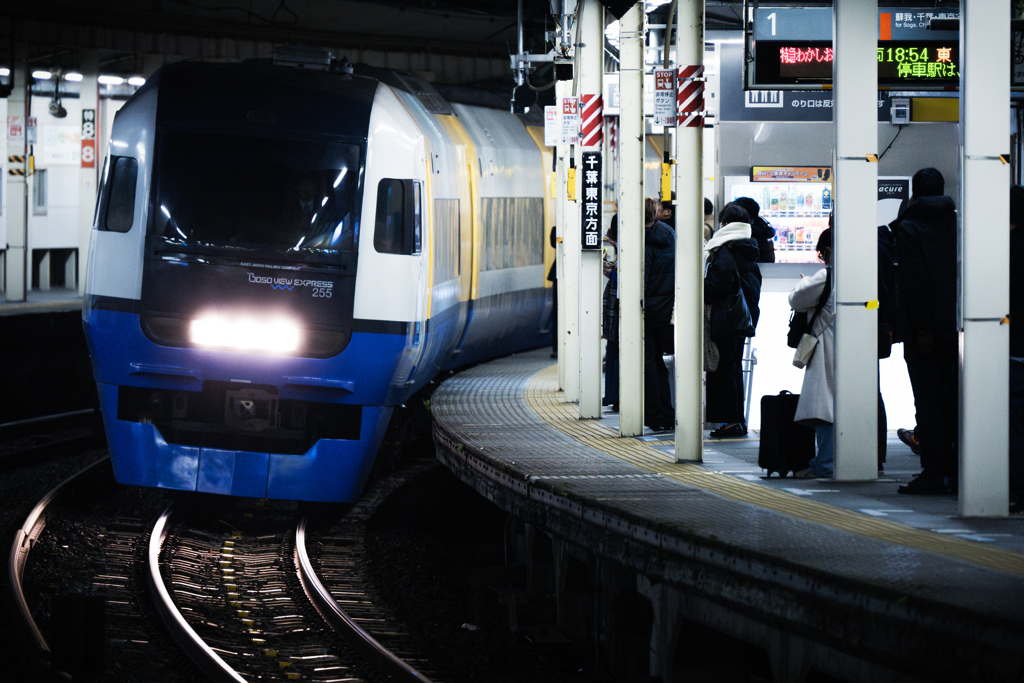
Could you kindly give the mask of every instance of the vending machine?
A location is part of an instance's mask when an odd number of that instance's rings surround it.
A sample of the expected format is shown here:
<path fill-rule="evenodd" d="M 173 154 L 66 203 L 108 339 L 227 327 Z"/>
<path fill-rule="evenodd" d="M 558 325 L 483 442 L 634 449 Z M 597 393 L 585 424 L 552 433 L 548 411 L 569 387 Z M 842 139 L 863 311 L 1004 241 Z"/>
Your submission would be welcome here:
<path fill-rule="evenodd" d="M 775 254 L 777 263 L 817 263 L 816 247 L 820 233 L 828 227 L 829 216 L 833 208 L 832 196 L 831 169 L 814 167 L 753 167 L 749 177 L 729 176 L 724 177 L 725 200 L 729 202 L 744 196 L 753 198 L 760 206 L 760 216 L 775 228 Z M 910 196 L 910 177 L 878 177 L 877 225 L 890 224 L 896 217 L 899 210 Z"/>
<path fill-rule="evenodd" d="M 730 202 L 741 197 L 751 197 L 760 205 L 760 216 L 776 229 L 775 249 L 776 263 L 812 263 L 817 261 L 815 246 L 822 231 L 827 228 L 832 206 L 831 169 L 818 167 L 753 167 L 749 177 L 729 176 L 724 177 L 725 201 Z"/>

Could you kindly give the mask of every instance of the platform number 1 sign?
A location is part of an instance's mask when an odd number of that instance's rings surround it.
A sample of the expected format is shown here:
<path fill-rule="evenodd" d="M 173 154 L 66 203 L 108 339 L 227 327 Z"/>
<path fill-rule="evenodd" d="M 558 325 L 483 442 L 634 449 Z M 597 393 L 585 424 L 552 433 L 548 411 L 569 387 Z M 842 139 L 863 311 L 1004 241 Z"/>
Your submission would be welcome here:
<path fill-rule="evenodd" d="M 82 109 L 82 116 L 81 141 L 81 168 L 95 168 L 96 162 L 96 109 Z"/>

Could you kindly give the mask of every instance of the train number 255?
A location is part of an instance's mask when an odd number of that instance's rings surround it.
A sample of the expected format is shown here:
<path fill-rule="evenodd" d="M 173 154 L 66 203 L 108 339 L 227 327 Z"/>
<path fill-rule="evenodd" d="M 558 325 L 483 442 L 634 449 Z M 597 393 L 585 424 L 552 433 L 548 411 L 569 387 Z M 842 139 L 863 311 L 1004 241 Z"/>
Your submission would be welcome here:
<path fill-rule="evenodd" d="M 332 288 L 313 288 L 312 293 L 312 298 L 331 298 L 332 294 Z"/>

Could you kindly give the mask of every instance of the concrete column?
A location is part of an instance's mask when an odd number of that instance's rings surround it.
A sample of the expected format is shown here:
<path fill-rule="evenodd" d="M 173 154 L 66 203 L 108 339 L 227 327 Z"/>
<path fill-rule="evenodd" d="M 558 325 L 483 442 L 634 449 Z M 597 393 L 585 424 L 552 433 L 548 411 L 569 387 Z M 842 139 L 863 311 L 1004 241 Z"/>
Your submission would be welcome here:
<path fill-rule="evenodd" d="M 875 64 L 877 60 L 878 17 L 877 0 L 834 0 L 834 115 L 836 139 L 834 173 L 835 222 L 833 240 L 835 303 L 835 479 L 840 480 L 877 480 L 877 400 L 878 388 L 877 341 L 877 70 L 863 68 L 863 64 Z"/>
<path fill-rule="evenodd" d="M 644 357 L 643 327 L 644 201 L 644 119 L 643 102 L 644 42 L 646 27 L 645 3 L 637 2 L 620 19 L 620 102 L 624 103 L 620 110 L 620 154 L 619 177 L 620 198 L 618 210 L 619 240 L 618 276 L 619 280 L 620 400 L 620 435 L 625 436 L 642 436 L 644 425 L 643 377 Z"/>
<path fill-rule="evenodd" d="M 9 302 L 25 302 L 30 282 L 26 281 L 29 276 L 27 244 L 27 184 L 25 175 L 6 175 L 7 212 L 7 246 L 5 254 L 5 299 Z M 28 109 L 27 92 L 28 67 L 25 57 L 26 46 L 22 43 L 16 46 L 17 58 L 11 66 L 12 91 L 8 98 L 8 116 L 22 116 L 23 133 L 26 129 Z M 6 144 L 8 156 L 27 157 L 26 137 L 19 142 Z M 8 171 L 26 172 L 26 162 L 8 162 Z"/>
<path fill-rule="evenodd" d="M 682 120 L 676 130 L 676 205 L 675 338 L 675 381 L 676 385 L 675 456 L 677 462 L 702 460 L 703 438 L 703 407 L 702 400 L 703 356 L 702 337 L 703 313 L 703 122 L 702 118 L 698 127 L 685 126 Z M 704 3 L 700 0 L 679 0 L 676 46 L 678 68 L 703 65 L 704 39 Z"/>
<path fill-rule="evenodd" d="M 578 202 L 568 200 L 569 182 L 575 182 L 577 191 L 579 182 L 570 180 L 571 169 L 575 167 L 572 146 L 566 145 L 564 154 L 565 178 L 560 189 L 562 208 L 562 238 L 563 270 L 564 278 L 559 281 L 559 289 L 563 291 L 564 313 L 560 322 L 564 322 L 564 331 L 559 331 L 564 340 L 564 360 L 560 357 L 560 361 L 565 366 L 564 397 L 566 402 L 578 403 L 580 395 L 579 287 L 580 259 L 580 233 Z M 571 82 L 560 82 L 564 96 L 572 96 Z"/>
<path fill-rule="evenodd" d="M 83 50 L 81 67 L 83 78 L 81 82 L 80 101 L 83 114 L 82 126 L 83 138 L 87 124 L 83 113 L 92 110 L 92 126 L 94 133 L 93 168 L 82 167 L 79 172 L 79 207 L 78 220 L 79 228 L 77 277 L 79 294 L 84 294 L 86 280 L 85 275 L 97 190 L 97 178 L 103 162 L 100 148 L 98 83 L 97 78 L 99 74 L 99 59 L 97 50 Z M 67 288 L 73 286 L 73 281 L 66 281 Z"/>
<path fill-rule="evenodd" d="M 960 104 L 961 162 L 959 245 L 961 254 L 960 273 L 961 350 L 959 404 L 959 513 L 964 516 L 1004 516 L 1008 514 L 1008 403 L 1009 325 L 1002 324 L 1009 309 L 1009 162 L 1010 0 L 985 0 L 961 4 L 960 32 L 961 60 Z"/>
<path fill-rule="evenodd" d="M 580 266 L 579 297 L 580 386 L 579 407 L 581 419 L 597 419 L 601 417 L 602 379 L 601 368 L 601 333 L 603 297 L 602 251 L 599 244 L 599 249 L 582 251 Z M 576 61 L 579 73 L 577 94 L 602 96 L 604 39 L 604 10 L 599 0 L 583 0 L 580 13 L 579 37 Z M 584 168 L 582 161 L 582 152 L 602 152 L 601 140 L 599 135 L 594 144 L 587 146 L 587 141 L 581 138 L 581 145 L 577 146 L 578 192 L 582 192 Z M 592 201 L 596 204 L 599 223 L 603 213 L 603 179 L 599 179 L 598 195 Z M 595 113 L 597 130 L 602 130 L 602 110 Z M 584 206 L 588 198 L 578 193 L 579 206 Z M 581 98 L 580 109 L 581 115 L 585 115 Z M 578 240 L 575 248 L 580 249 L 582 244 Z M 584 129 L 588 125 L 584 119 Z M 598 236 L 603 237 L 603 229 Z"/>
<path fill-rule="evenodd" d="M 566 321 L 565 283 L 566 275 L 563 248 L 566 174 L 566 155 L 568 151 L 566 145 L 559 144 L 554 148 L 555 164 L 555 187 L 553 200 L 555 212 L 556 234 L 556 265 L 557 295 L 557 341 L 559 388 L 564 392 L 566 385 Z M 561 99 L 566 91 L 564 82 L 557 82 L 555 88 L 556 106 L 561 108 Z"/>

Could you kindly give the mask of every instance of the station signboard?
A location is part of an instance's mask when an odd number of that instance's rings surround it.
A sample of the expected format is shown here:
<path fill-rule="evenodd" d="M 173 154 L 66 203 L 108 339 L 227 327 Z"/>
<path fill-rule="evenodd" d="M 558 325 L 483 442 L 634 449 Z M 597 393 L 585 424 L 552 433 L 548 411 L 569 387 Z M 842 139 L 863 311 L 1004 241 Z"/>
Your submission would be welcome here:
<path fill-rule="evenodd" d="M 748 48 L 754 59 L 746 68 L 746 86 L 755 89 L 820 89 L 831 85 L 833 60 L 842 57 L 834 52 L 832 42 L 832 9 L 828 7 L 801 8 L 759 7 L 751 10 L 754 29 L 747 36 Z M 900 11 L 879 9 L 879 30 L 876 60 L 862 66 L 877 68 L 880 88 L 903 90 L 957 90 L 959 82 L 959 32 L 955 30 L 930 30 L 930 24 L 936 20 L 959 20 L 959 13 L 925 8 L 907 8 Z"/>

